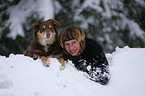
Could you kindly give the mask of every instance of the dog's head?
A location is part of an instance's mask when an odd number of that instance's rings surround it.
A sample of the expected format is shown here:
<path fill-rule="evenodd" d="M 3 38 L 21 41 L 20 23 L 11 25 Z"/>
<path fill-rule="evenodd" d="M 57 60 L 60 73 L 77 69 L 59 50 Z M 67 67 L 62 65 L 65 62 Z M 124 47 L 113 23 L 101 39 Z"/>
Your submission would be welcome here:
<path fill-rule="evenodd" d="M 45 46 L 52 44 L 56 39 L 57 41 L 58 36 L 57 29 L 58 26 L 61 26 L 61 22 L 60 24 L 59 22 L 55 20 L 50 19 L 46 21 L 39 20 L 32 24 L 33 32 L 33 38 L 37 39 L 40 44 L 44 46 Z"/>

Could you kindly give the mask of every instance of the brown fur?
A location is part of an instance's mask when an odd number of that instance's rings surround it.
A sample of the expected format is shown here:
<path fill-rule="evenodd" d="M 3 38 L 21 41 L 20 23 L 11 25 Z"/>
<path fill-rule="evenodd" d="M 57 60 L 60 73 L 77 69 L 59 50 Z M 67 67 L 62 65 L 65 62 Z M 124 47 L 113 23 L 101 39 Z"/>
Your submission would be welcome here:
<path fill-rule="evenodd" d="M 65 65 L 64 63 L 64 59 L 62 58 L 63 54 L 63 50 L 59 44 L 58 39 L 57 27 L 62 25 L 61 24 L 60 22 L 59 24 L 59 22 L 55 20 L 50 19 L 46 21 L 39 20 L 32 24 L 33 32 L 33 38 L 30 45 L 30 48 L 25 51 L 24 54 L 25 56 L 29 56 L 35 59 L 38 59 L 36 58 L 40 57 L 42 61 L 45 66 L 49 66 L 50 63 L 48 59 L 46 58 L 49 57 L 53 57 L 58 58 L 60 63 L 62 64 L 61 69 L 64 69 Z"/>

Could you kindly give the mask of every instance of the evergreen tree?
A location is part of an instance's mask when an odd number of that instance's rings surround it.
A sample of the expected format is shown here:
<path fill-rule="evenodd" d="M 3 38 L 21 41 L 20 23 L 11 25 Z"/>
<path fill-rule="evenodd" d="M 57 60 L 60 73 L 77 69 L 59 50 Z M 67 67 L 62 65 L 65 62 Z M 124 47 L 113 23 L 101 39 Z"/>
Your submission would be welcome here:
<path fill-rule="evenodd" d="M 39 17 L 38 18 L 38 13 L 33 12 L 27 17 L 25 22 L 22 25 L 23 30 L 25 37 L 23 37 L 19 35 L 14 39 L 11 37 L 9 37 L 10 32 L 11 34 L 10 24 L 12 23 L 7 23 L 9 19 L 10 14 L 7 12 L 8 8 L 13 7 L 11 6 L 15 6 L 21 1 L 19 0 L 15 0 L 11 1 L 7 0 L 2 0 L 0 10 L 0 14 L 1 12 L 0 17 L 1 17 L 0 22 L 0 32 L 1 30 L 0 35 L 0 55 L 7 56 L 9 56 L 10 53 L 17 54 L 22 54 L 28 47 L 32 38 L 32 36 L 33 32 L 31 28 L 31 24 L 36 21 Z"/>
<path fill-rule="evenodd" d="M 1 0 L 0 3 L 0 55 L 4 55 L 7 56 L 11 53 L 18 54 L 16 53 L 20 53 L 22 54 L 28 47 L 32 38 L 33 30 L 32 32 L 31 26 L 36 20 L 40 19 L 45 20 L 50 18 L 55 19 L 61 23 L 62 23 L 62 25 L 60 29 L 59 27 L 59 32 L 65 27 L 69 26 L 70 25 L 77 25 L 83 28 L 86 34 L 86 36 L 94 39 L 98 41 L 102 44 L 105 49 L 106 52 L 112 52 L 116 46 L 122 47 L 126 46 L 133 47 L 145 47 L 145 15 L 145 2 L 144 0 L 41 0 L 43 1 L 35 0 Z M 53 2 L 52 6 L 51 7 L 53 8 L 48 8 L 49 4 L 50 6 L 51 1 Z M 15 14 L 10 11 L 14 11 L 20 14 Z M 14 18 L 14 20 L 13 21 L 12 14 Z M 53 13 L 52 15 L 52 11 L 54 11 Z M 21 31 L 19 30 L 17 29 L 21 29 Z M 21 18 L 19 17 L 24 16 Z"/>
<path fill-rule="evenodd" d="M 57 2 L 60 6 L 57 8 L 56 6 L 57 11 L 55 17 L 56 15 L 56 19 L 60 20 L 64 20 L 61 22 L 65 22 L 66 27 L 67 26 L 71 24 L 79 25 L 80 26 L 85 30 L 87 37 L 93 38 L 94 39 L 100 42 L 104 47 L 106 52 L 112 52 L 116 46 L 122 47 L 126 46 L 135 47 L 145 47 L 144 42 L 145 44 L 145 40 L 144 38 L 145 34 L 143 30 L 143 26 L 141 26 L 140 22 L 137 22 L 137 20 L 142 21 L 143 18 L 134 18 L 132 11 L 136 9 L 135 14 L 136 15 L 141 14 L 141 12 L 145 9 L 144 4 L 142 5 L 138 2 L 134 0 L 123 0 L 125 1 L 117 0 L 97 0 L 99 1 L 93 0 L 75 0 L 71 1 L 63 0 L 57 0 Z M 126 7 L 130 5 L 130 8 Z M 72 23 L 67 23 L 70 22 Z"/>

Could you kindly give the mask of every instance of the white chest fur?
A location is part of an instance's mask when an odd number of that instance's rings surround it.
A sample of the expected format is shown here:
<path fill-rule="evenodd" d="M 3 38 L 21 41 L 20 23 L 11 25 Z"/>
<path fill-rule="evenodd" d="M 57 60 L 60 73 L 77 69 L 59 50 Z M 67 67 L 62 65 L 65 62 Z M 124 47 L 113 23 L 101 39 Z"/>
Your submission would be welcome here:
<path fill-rule="evenodd" d="M 44 45 L 44 49 L 46 53 L 48 51 L 46 50 L 50 47 L 46 45 L 45 47 Z"/>

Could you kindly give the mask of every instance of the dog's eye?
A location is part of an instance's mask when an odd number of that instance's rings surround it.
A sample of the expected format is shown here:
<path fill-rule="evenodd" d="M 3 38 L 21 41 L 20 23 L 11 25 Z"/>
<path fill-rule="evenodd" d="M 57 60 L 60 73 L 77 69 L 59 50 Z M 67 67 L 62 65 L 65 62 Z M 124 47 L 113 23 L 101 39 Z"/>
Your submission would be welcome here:
<path fill-rule="evenodd" d="M 44 32 L 45 30 L 46 29 L 42 28 L 41 27 L 40 32 Z"/>
<path fill-rule="evenodd" d="M 53 32 L 54 31 L 52 27 L 50 28 L 49 29 Z"/>

